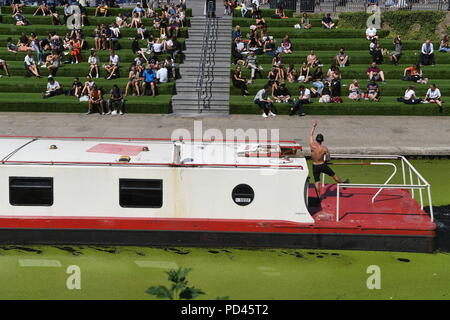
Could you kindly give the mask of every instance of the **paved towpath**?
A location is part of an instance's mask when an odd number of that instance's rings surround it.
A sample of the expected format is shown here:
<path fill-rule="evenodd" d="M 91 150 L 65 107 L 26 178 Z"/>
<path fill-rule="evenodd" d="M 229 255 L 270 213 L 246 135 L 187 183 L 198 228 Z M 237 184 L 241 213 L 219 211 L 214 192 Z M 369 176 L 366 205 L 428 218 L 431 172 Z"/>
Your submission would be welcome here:
<path fill-rule="evenodd" d="M 157 115 L 127 114 L 123 116 L 110 116 L 50 113 L 0 113 L 0 135 L 77 136 L 120 137 L 142 137 L 170 138 L 175 129 L 187 129 L 194 137 L 194 120 L 198 127 L 201 123 L 201 130 L 197 130 L 197 134 L 203 135 L 207 129 L 218 129 L 215 134 L 219 139 L 221 135 L 226 136 L 226 129 L 275 129 L 279 130 L 280 139 L 296 139 L 307 148 L 310 128 L 313 120 L 319 120 L 318 132 L 323 133 L 325 137 L 325 142 L 333 153 L 409 154 L 417 154 L 450 155 L 450 117 L 368 116 L 313 116 L 299 117 L 279 116 L 267 119 L 254 115 L 234 115 L 227 117 L 196 119 L 192 118 L 180 118 L 168 115 Z"/>

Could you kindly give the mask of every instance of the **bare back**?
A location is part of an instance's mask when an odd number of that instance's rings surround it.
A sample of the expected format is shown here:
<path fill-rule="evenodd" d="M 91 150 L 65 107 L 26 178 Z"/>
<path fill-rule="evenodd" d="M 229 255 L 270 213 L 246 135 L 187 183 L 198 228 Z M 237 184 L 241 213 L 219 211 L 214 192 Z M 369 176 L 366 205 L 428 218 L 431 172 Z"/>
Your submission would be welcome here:
<path fill-rule="evenodd" d="M 311 157 L 313 161 L 313 164 L 318 165 L 325 163 L 325 157 L 328 153 L 328 148 L 316 142 L 312 142 L 311 144 L 310 142 L 311 153 Z"/>

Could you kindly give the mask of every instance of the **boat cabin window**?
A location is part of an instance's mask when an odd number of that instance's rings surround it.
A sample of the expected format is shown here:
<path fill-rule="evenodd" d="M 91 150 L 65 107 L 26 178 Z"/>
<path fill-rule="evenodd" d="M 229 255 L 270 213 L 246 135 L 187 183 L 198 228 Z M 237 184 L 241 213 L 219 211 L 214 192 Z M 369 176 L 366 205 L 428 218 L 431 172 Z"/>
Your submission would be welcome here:
<path fill-rule="evenodd" d="M 11 205 L 16 206 L 52 206 L 54 197 L 53 192 L 53 178 L 41 177 L 9 177 L 9 200 Z"/>
<path fill-rule="evenodd" d="M 163 201 L 163 195 L 162 180 L 138 179 L 119 179 L 120 197 L 120 207 L 145 208 L 161 208 Z"/>
<path fill-rule="evenodd" d="M 248 205 L 253 201 L 254 197 L 254 191 L 249 185 L 245 184 L 238 184 L 232 191 L 232 198 L 233 200 L 237 205 L 244 206 Z"/>

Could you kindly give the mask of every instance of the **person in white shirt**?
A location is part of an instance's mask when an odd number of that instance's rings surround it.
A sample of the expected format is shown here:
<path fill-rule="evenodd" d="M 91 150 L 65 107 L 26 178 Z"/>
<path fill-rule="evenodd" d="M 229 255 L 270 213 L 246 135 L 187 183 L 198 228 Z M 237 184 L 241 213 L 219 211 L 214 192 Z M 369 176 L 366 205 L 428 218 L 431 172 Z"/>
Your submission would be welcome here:
<path fill-rule="evenodd" d="M 241 14 L 243 18 L 245 17 L 249 9 L 248 9 L 246 5 L 245 0 L 241 2 Z"/>
<path fill-rule="evenodd" d="M 268 98 L 271 87 L 271 85 L 270 84 L 266 84 L 263 89 L 259 90 L 257 93 L 254 98 L 254 103 L 258 105 L 260 108 L 262 112 L 262 117 L 266 118 L 269 116 L 274 116 L 276 115 L 272 112 L 273 106 L 273 102 L 272 100 Z"/>
<path fill-rule="evenodd" d="M 298 112 L 300 117 L 305 115 L 305 113 L 304 104 L 309 104 L 311 101 L 311 91 L 303 85 L 299 85 L 299 95 L 297 100 L 294 105 L 290 110 L 290 116 L 291 116 Z"/>
<path fill-rule="evenodd" d="M 59 95 L 63 93 L 63 91 L 61 87 L 57 81 L 51 76 L 48 77 L 47 89 L 46 91 L 42 93 L 42 95 L 44 99 L 47 98 L 54 96 Z"/>
<path fill-rule="evenodd" d="M 405 92 L 404 97 L 396 99 L 398 100 L 396 101 L 402 102 L 406 104 L 417 104 L 422 102 L 422 99 L 417 97 L 414 90 L 414 86 L 409 86 L 407 90 Z"/>
<path fill-rule="evenodd" d="M 92 72 L 95 71 L 96 76 L 94 77 L 99 78 L 99 66 L 100 62 L 95 50 L 93 50 L 92 49 L 91 54 L 88 59 L 89 69 L 89 76 L 92 77 Z"/>
<path fill-rule="evenodd" d="M 434 49 L 433 45 L 428 38 L 423 44 L 421 48 L 420 60 L 422 65 L 430 65 L 434 66 L 435 64 Z"/>
<path fill-rule="evenodd" d="M 28 50 L 27 53 L 27 54 L 24 59 L 24 64 L 25 68 L 35 76 L 38 78 L 41 78 L 37 65 L 35 63 L 32 50 Z"/>
<path fill-rule="evenodd" d="M 104 68 L 108 75 L 106 78 L 107 80 L 111 80 L 113 77 L 117 77 L 117 72 L 119 68 L 119 57 L 115 52 L 114 50 L 110 49 L 109 64 L 105 65 Z"/>
<path fill-rule="evenodd" d="M 156 77 L 159 81 L 161 83 L 165 83 L 169 82 L 168 74 L 168 70 L 164 65 L 160 64 L 160 68 L 159 69 L 156 73 Z"/>
<path fill-rule="evenodd" d="M 162 52 L 164 47 L 164 43 L 161 43 L 161 42 L 160 38 L 157 38 L 153 44 L 152 48 L 155 53 L 160 53 Z"/>
<path fill-rule="evenodd" d="M 366 30 L 366 39 L 370 41 L 375 38 L 378 39 L 377 30 L 376 28 L 372 27 L 368 27 Z"/>
<path fill-rule="evenodd" d="M 435 84 L 431 84 L 430 87 L 427 92 L 424 101 L 424 103 L 435 103 L 440 107 L 440 111 L 442 111 L 442 106 L 441 95 L 440 91 L 436 86 Z"/>

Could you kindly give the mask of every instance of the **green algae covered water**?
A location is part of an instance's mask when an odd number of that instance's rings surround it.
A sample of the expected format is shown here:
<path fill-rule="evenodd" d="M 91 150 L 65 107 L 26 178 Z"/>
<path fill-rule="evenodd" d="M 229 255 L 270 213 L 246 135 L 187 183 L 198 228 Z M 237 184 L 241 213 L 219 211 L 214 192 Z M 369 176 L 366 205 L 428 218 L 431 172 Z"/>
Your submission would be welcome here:
<path fill-rule="evenodd" d="M 449 251 L 450 233 L 450 160 L 413 160 L 413 164 L 432 186 L 433 203 L 439 228 L 438 251 L 432 254 L 387 252 L 274 249 L 260 249 L 256 250 L 232 248 L 223 249 L 209 248 L 155 248 L 133 247 L 67 246 L 0 246 L 0 299 L 154 299 L 145 293 L 147 287 L 155 285 L 169 285 L 165 271 L 182 267 L 193 268 L 188 277 L 189 283 L 205 291 L 204 300 L 227 296 L 231 299 L 450 299 L 450 255 Z M 383 183 L 390 174 L 390 168 L 334 166 L 336 173 L 343 178 L 350 178 L 351 183 Z M 377 281 L 379 289 L 370 289 L 374 267 L 379 271 Z"/>

